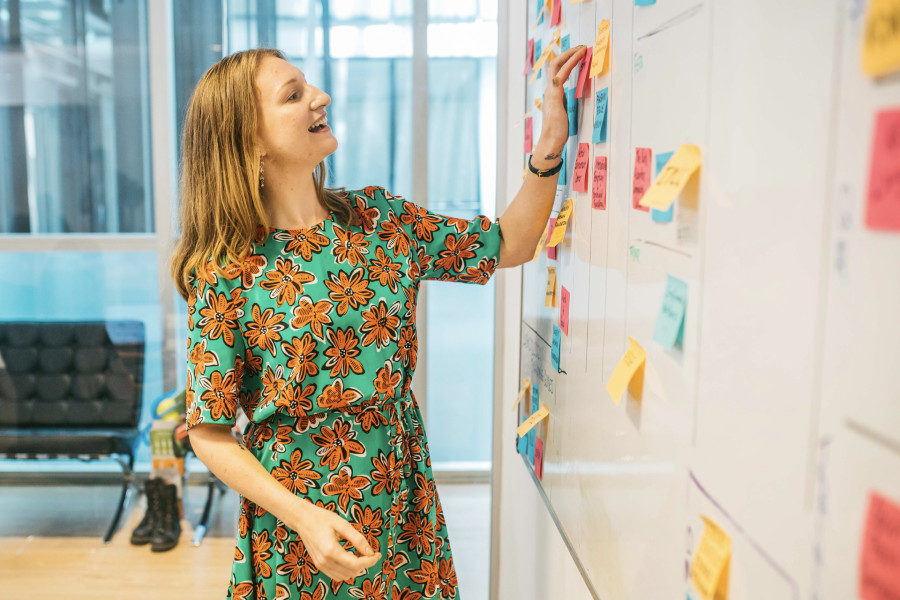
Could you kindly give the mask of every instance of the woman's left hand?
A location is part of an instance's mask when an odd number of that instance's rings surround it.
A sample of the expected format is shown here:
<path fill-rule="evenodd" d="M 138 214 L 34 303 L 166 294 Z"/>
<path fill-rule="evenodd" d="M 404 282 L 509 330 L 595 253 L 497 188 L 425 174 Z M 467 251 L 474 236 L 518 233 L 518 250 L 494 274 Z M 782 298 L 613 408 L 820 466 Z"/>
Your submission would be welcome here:
<path fill-rule="evenodd" d="M 542 103 L 542 120 L 540 137 L 536 145 L 551 152 L 561 152 L 569 136 L 569 121 L 566 106 L 566 99 L 563 87 L 573 69 L 583 58 L 587 48 L 585 45 L 579 45 L 564 52 L 547 63 L 546 74 L 547 86 L 544 93 Z"/>

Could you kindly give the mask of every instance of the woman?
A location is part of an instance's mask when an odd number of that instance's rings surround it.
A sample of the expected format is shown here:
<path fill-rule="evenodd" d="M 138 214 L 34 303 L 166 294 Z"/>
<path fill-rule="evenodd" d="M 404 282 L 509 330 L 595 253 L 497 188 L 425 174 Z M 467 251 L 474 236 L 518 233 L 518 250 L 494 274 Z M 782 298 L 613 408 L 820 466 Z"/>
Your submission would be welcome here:
<path fill-rule="evenodd" d="M 228 598 L 284 599 L 457 597 L 455 571 L 419 409 L 410 386 L 417 359 L 415 315 L 419 281 L 429 279 L 485 284 L 496 268 L 516 266 L 530 260 L 551 211 L 557 176 L 529 175 L 512 205 L 494 222 L 481 215 L 469 220 L 437 215 L 376 185 L 353 191 L 325 188 L 325 158 L 338 147 L 325 118 L 330 97 L 314 86 L 277 50 L 255 49 L 226 56 L 205 73 L 194 90 L 184 124 L 181 184 L 181 236 L 171 262 L 172 277 L 188 305 L 187 427 L 194 452 L 225 484 L 240 493 L 240 512 Z M 553 170 L 569 132 L 562 85 L 583 54 L 583 46 L 566 51 L 548 66 L 551 84 L 543 99 L 544 126 L 532 166 Z M 251 421 L 240 442 L 230 434 L 239 406 Z"/>

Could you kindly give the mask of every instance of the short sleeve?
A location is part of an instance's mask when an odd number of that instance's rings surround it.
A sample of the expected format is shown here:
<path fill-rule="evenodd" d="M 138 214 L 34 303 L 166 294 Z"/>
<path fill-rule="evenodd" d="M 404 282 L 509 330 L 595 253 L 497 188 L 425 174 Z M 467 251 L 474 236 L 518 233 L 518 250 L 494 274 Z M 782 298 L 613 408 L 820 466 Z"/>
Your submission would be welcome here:
<path fill-rule="evenodd" d="M 417 253 L 421 279 L 474 283 L 484 285 L 494 273 L 498 265 L 502 236 L 499 219 L 492 220 L 480 213 L 469 219 L 452 217 L 433 212 L 400 196 L 392 196 L 388 191 L 381 188 L 388 202 L 393 205 L 394 210 L 410 235 Z"/>
<path fill-rule="evenodd" d="M 201 278 L 196 279 L 188 299 L 187 372 L 186 403 L 186 430 L 202 423 L 235 425 L 244 368 L 245 344 L 239 320 L 244 314 L 243 306 L 246 301 L 241 295 L 240 279 L 231 280 L 209 269 Z"/>

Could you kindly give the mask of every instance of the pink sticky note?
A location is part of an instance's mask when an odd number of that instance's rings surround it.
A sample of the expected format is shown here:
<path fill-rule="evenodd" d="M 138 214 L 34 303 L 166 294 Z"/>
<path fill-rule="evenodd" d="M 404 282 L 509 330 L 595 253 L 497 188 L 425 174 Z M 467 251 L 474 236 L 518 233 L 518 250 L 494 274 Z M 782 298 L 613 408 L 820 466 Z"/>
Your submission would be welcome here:
<path fill-rule="evenodd" d="M 533 133 L 533 120 L 530 116 L 526 118 L 525 124 L 524 145 L 524 153 L 532 153 Z"/>
<path fill-rule="evenodd" d="M 865 211 L 865 224 L 870 229 L 900 231 L 900 109 L 881 110 L 876 116 L 871 153 L 869 177 Z"/>
<path fill-rule="evenodd" d="M 858 597 L 862 600 L 890 600 L 900 597 L 900 505 L 870 489 L 866 520 L 861 543 L 861 553 L 859 565 Z"/>
<path fill-rule="evenodd" d="M 587 46 L 585 54 L 580 64 L 579 76 L 577 81 L 575 98 L 582 98 L 583 94 L 583 90 L 585 83 L 589 78 L 587 76 L 588 73 L 593 50 L 593 46 Z"/>
<path fill-rule="evenodd" d="M 537 478 L 542 480 L 543 464 L 543 443 L 540 437 L 535 437 L 534 464 L 534 472 Z"/>
<path fill-rule="evenodd" d="M 589 155 L 590 148 L 588 143 L 579 143 L 579 145 L 574 168 L 572 188 L 576 191 L 586 192 L 587 190 Z"/>
<path fill-rule="evenodd" d="M 607 157 L 603 156 L 595 156 L 594 163 L 594 167 L 592 185 L 592 207 L 596 209 L 605 210 L 606 206 L 607 172 Z"/>
<path fill-rule="evenodd" d="M 551 0 L 552 4 L 552 14 L 551 18 L 550 27 L 554 27 L 560 24 L 561 16 L 561 10 L 562 0 Z"/>
<path fill-rule="evenodd" d="M 568 336 L 569 312 L 569 292 L 565 286 L 561 286 L 560 309 L 560 327 L 564 334 Z"/>
<path fill-rule="evenodd" d="M 557 260 L 557 246 L 547 246 L 547 255 L 549 259 Z M 555 226 L 556 217 L 551 217 L 549 220 L 550 225 L 549 226 L 546 241 L 549 241 L 552 235 L 552 232 Z"/>
<path fill-rule="evenodd" d="M 650 148 L 637 147 L 635 150 L 635 157 L 633 181 L 633 208 L 643 211 L 649 212 L 649 208 L 640 206 L 639 202 L 651 184 L 651 164 L 652 152 Z"/>
<path fill-rule="evenodd" d="M 534 56 L 535 42 L 534 38 L 530 38 L 528 41 L 527 58 L 527 66 L 529 69 L 533 67 L 535 58 Z"/>

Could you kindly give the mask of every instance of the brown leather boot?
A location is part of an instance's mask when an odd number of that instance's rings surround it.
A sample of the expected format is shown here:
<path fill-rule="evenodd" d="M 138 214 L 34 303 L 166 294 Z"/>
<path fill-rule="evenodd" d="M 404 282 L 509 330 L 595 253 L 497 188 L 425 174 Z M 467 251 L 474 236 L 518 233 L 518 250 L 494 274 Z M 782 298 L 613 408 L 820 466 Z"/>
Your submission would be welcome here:
<path fill-rule="evenodd" d="M 156 552 L 166 551 L 175 547 L 179 540 L 181 532 L 180 513 L 177 495 L 177 489 L 176 484 L 162 483 L 160 490 L 161 510 L 157 526 L 154 530 L 151 542 L 151 551 Z"/>
<path fill-rule="evenodd" d="M 147 500 L 147 505 L 145 513 L 142 519 L 132 532 L 130 542 L 133 545 L 143 545 L 151 542 L 153 535 L 160 517 L 161 508 L 160 495 L 160 485 L 163 479 L 157 478 L 150 478 L 145 482 L 144 489 Z"/>

